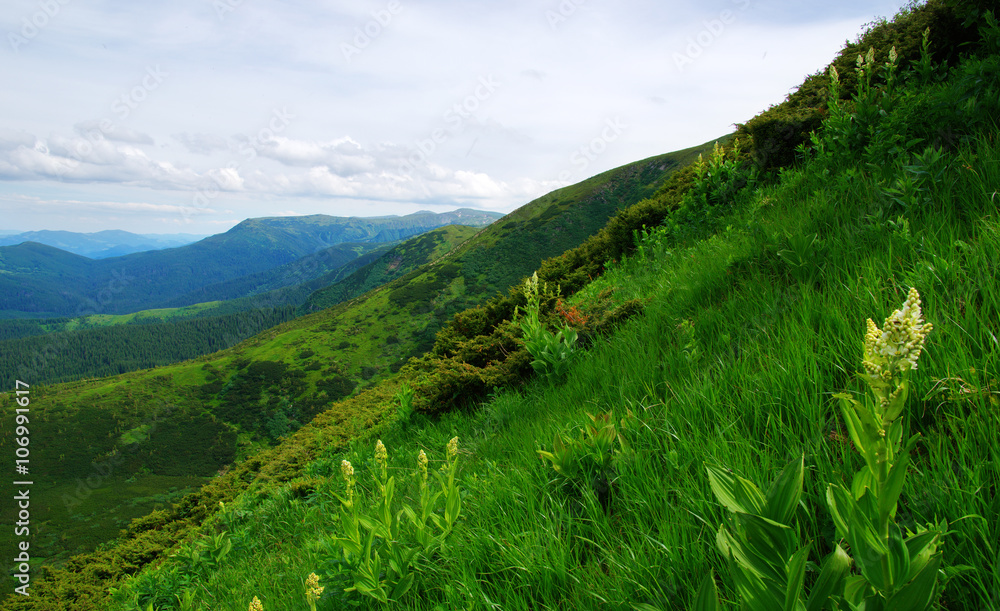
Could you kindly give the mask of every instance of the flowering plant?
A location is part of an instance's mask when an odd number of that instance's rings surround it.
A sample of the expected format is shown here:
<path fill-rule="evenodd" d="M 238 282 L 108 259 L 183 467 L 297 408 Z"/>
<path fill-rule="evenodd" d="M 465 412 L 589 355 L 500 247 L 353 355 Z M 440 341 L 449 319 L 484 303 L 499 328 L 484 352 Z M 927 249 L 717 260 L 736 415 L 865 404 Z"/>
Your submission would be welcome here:
<path fill-rule="evenodd" d="M 458 463 L 458 437 L 447 443 L 445 465 L 441 473 L 434 472 L 442 490 L 432 493 L 428 486 L 428 459 L 422 449 L 417 458 L 417 476 L 420 490 L 419 511 L 406 504 L 394 512 L 396 478 L 388 474 L 388 452 L 381 440 L 377 441 L 374 452 L 375 482 L 378 492 L 374 505 L 365 508 L 362 494 L 357 493 L 353 467 L 349 461 L 342 460 L 341 473 L 345 483 L 345 495 L 336 497 L 341 501 L 340 514 L 341 536 L 321 541 L 316 545 L 334 568 L 323 572 L 328 576 L 347 574 L 350 585 L 345 592 L 357 591 L 384 603 L 401 599 L 413 586 L 421 561 L 443 544 L 455 526 L 461 510 L 460 490 L 456 480 Z M 322 589 L 317 581 L 309 585 L 310 600 L 316 601 Z M 438 500 L 441 496 L 445 498 L 443 510 L 438 514 Z"/>
<path fill-rule="evenodd" d="M 717 546 L 726 558 L 744 608 L 755 611 L 843 608 L 854 611 L 927 610 L 933 605 L 942 558 L 941 546 L 948 527 L 945 521 L 904 534 L 895 521 L 897 503 L 903 488 L 911 452 L 920 437 L 913 434 L 904 445 L 902 417 L 909 386 L 909 373 L 915 369 L 931 325 L 924 323 L 917 290 L 911 289 L 902 309 L 895 311 L 880 329 L 868 319 L 862 377 L 872 393 L 864 403 L 846 394 L 839 394 L 841 410 L 852 441 L 865 460 L 865 467 L 854 476 L 850 491 L 837 484 L 828 484 L 826 498 L 839 538 L 848 542 L 851 556 L 838 544 L 826 559 L 808 597 L 803 593 L 810 544 L 800 546 L 790 525 L 803 491 L 804 457 L 796 458 L 776 478 L 765 495 L 751 482 L 719 466 L 706 465 L 714 496 L 731 512 L 717 536 Z M 703 611 L 719 609 L 714 580 L 709 575 L 696 597 L 694 608 Z M 852 559 L 861 575 L 849 575 Z"/>
<path fill-rule="evenodd" d="M 567 323 L 555 333 L 546 329 L 539 319 L 540 301 L 539 283 L 536 271 L 530 278 L 525 280 L 523 290 L 527 303 L 522 316 L 520 308 L 516 309 L 515 316 L 520 317 L 519 324 L 522 331 L 524 346 L 535 359 L 530 363 L 536 373 L 543 376 L 550 381 L 556 381 L 562 378 L 568 370 L 570 360 L 575 352 L 578 332 Z M 542 293 L 548 288 L 543 285 Z"/>

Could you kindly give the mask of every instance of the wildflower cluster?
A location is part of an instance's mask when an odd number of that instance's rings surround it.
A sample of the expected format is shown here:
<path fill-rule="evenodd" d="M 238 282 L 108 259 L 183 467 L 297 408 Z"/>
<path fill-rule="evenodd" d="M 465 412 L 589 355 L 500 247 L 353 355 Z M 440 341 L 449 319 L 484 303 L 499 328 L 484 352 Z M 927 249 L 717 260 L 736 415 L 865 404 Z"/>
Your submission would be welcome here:
<path fill-rule="evenodd" d="M 377 490 L 370 500 L 360 493 L 355 497 L 354 469 L 350 462 L 342 460 L 341 469 L 346 489 L 340 507 L 339 536 L 317 541 L 317 549 L 326 557 L 319 572 L 324 580 L 347 581 L 345 592 L 359 592 L 384 604 L 402 599 L 414 585 L 417 575 L 437 549 L 443 546 L 455 525 L 461 511 L 461 497 L 457 480 L 458 438 L 454 437 L 447 444 L 445 470 L 433 473 L 440 484 L 441 491 L 432 492 L 428 484 L 428 458 L 422 449 L 418 454 L 416 475 L 420 488 L 419 506 L 396 502 L 396 476 L 388 474 L 388 452 L 382 441 L 377 440 L 374 451 L 374 478 Z M 311 575 L 307 581 L 306 599 L 312 610 L 323 591 L 317 575 Z"/>
<path fill-rule="evenodd" d="M 870 318 L 867 322 L 868 328 L 865 343 L 865 356 L 863 364 L 867 372 L 887 380 L 900 373 L 915 369 L 927 335 L 933 328 L 931 324 L 923 322 L 919 294 L 915 288 L 911 288 L 902 309 L 896 311 L 885 321 L 884 330 L 880 330 Z"/>
<path fill-rule="evenodd" d="M 384 484 L 387 478 L 387 460 L 388 458 L 386 449 L 380 438 L 376 444 L 374 456 L 379 471 L 381 484 Z"/>
<path fill-rule="evenodd" d="M 540 293 L 537 272 L 525 280 L 522 291 L 525 297 L 527 304 L 523 311 L 519 308 L 515 308 L 515 317 L 521 329 L 525 348 L 533 358 L 531 365 L 536 373 L 545 377 L 551 382 L 562 378 L 568 370 L 569 360 L 574 355 L 578 332 L 568 324 L 564 324 L 562 329 L 554 333 L 546 329 L 539 318 L 541 293 L 549 294 L 547 286 L 543 285 Z"/>
<path fill-rule="evenodd" d="M 264 611 L 263 606 L 261 602 L 257 596 L 254 596 L 249 606 L 249 611 Z"/>
<path fill-rule="evenodd" d="M 345 494 L 344 503 L 349 507 L 353 504 L 354 488 L 355 484 L 354 475 L 354 470 L 352 464 L 346 460 L 342 460 L 341 465 L 341 472 L 342 476 L 345 481 Z"/>
<path fill-rule="evenodd" d="M 901 414 L 906 399 L 908 374 L 916 365 L 931 325 L 923 322 L 918 291 L 911 289 L 904 305 L 886 320 L 882 331 L 869 319 L 865 339 L 864 378 L 872 390 L 872 398 L 862 402 L 848 394 L 837 394 L 850 439 L 866 463 L 847 487 L 833 482 L 826 487 L 826 501 L 836 528 L 837 538 L 846 542 L 851 555 L 838 543 L 823 562 L 808 598 L 804 590 L 804 578 L 811 545 L 797 540 L 792 522 L 802 495 L 804 476 L 804 455 L 791 462 L 773 482 L 766 496 L 755 484 L 718 465 L 706 465 L 712 490 L 718 500 L 730 510 L 717 538 L 718 548 L 728 559 L 736 584 L 745 584 L 740 593 L 744 609 L 758 611 L 785 608 L 907 609 L 925 611 L 932 607 L 943 560 L 943 540 L 949 529 L 946 520 L 905 531 L 895 521 L 897 508 L 919 433 L 905 440 Z M 717 611 L 718 603 L 714 582 L 709 575 L 696 598 L 695 611 Z M 852 563 L 859 574 L 851 575 Z"/>
<path fill-rule="evenodd" d="M 426 490 L 428 475 L 428 459 L 424 451 L 425 450 L 420 450 L 417 460 L 418 468 L 418 474 L 420 481 L 420 487 L 421 491 Z"/>
<path fill-rule="evenodd" d="M 909 371 L 916 369 L 918 359 L 923 349 L 925 338 L 932 329 L 932 325 L 923 321 L 919 292 L 911 288 L 902 309 L 894 311 L 880 330 L 870 318 L 867 322 L 863 365 L 866 374 L 864 378 L 868 384 L 877 402 L 877 412 L 881 417 L 881 424 L 883 429 L 901 414 L 908 390 L 907 378 Z"/>
<path fill-rule="evenodd" d="M 305 592 L 307 603 L 312 611 L 316 611 L 316 603 L 322 595 L 325 588 L 319 585 L 319 576 L 315 573 L 310 573 L 305 582 L 306 592 Z"/>

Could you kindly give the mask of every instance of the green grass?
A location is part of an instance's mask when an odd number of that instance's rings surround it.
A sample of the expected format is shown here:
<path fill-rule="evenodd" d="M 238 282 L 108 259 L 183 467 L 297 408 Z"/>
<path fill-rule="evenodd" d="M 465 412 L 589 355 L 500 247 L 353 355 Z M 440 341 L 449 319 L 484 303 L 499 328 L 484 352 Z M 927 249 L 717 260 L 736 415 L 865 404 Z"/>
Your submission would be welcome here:
<path fill-rule="evenodd" d="M 567 244 L 531 243 L 530 248 L 522 248 L 517 261 L 506 261 L 501 253 L 490 254 L 498 242 L 510 250 L 526 238 L 517 225 L 506 237 L 479 243 L 468 228 L 439 228 L 430 238 L 418 237 L 407 248 L 413 253 L 387 253 L 380 266 L 359 270 L 354 286 L 363 287 L 398 256 L 413 255 L 413 261 L 403 261 L 400 266 L 414 268 L 384 286 L 359 296 L 350 286 L 343 295 L 351 299 L 274 327 L 228 349 L 188 361 L 103 379 L 79 381 L 38 388 L 32 394 L 32 424 L 39 430 L 83 430 L 77 439 L 56 435 L 32 460 L 34 470 L 58 481 L 87 476 L 90 463 L 123 448 L 121 434 L 149 422 L 162 406 L 172 406 L 159 433 L 140 443 L 120 472 L 126 478 L 138 473 L 173 474 L 184 470 L 192 475 L 207 476 L 223 468 L 233 460 L 241 461 L 280 441 L 345 395 L 356 394 L 391 377 L 410 359 L 433 347 L 436 332 L 458 311 L 489 298 L 496 289 L 461 273 L 460 265 L 473 255 L 517 278 L 535 268 L 543 258 L 561 252 Z M 675 165 L 673 154 L 638 162 L 587 181 L 587 188 L 574 191 L 579 210 L 565 209 L 547 219 L 549 229 L 574 222 L 578 228 L 599 227 L 614 210 L 661 183 Z M 270 362 L 287 366 L 287 375 L 276 381 L 255 384 L 246 379 L 252 364 Z M 68 552 L 92 547 L 95 539 L 79 540 L 70 532 L 51 556 L 62 560 Z M 187 443 L 166 443 L 187 426 L 192 437 L 205 445 L 194 465 Z M 110 535 L 116 531 L 111 505 L 107 513 L 94 515 L 95 531 Z M 621 200 L 596 197 L 610 182 Z M 0 437 L 0 453 L 13 452 L 12 437 Z M 566 239 L 582 241 L 587 234 L 564 232 Z M 226 390 L 239 383 L 244 393 L 226 396 Z M 678 158 L 691 158 L 694 149 L 678 153 Z M 13 414 L 0 417 L 6 427 Z M 0 544 L 14 539 L 0 534 Z M 40 517 L 48 519 L 49 512 L 40 508 Z"/>
<path fill-rule="evenodd" d="M 304 577 L 332 563 L 315 544 L 336 534 L 340 460 L 351 460 L 366 497 L 372 497 L 372 448 L 377 437 L 385 442 L 402 499 L 416 495 L 413 466 L 420 448 L 438 465 L 448 438 L 460 437 L 462 518 L 443 548 L 421 563 L 412 591 L 390 607 L 407 609 L 688 608 L 698 584 L 713 570 L 728 609 L 739 602 L 714 538 L 724 512 L 709 489 L 704 462 L 717 462 L 762 485 L 792 459 L 805 455 L 807 489 L 797 516 L 801 536 L 812 541 L 815 563 L 836 543 L 822 490 L 856 472 L 861 461 L 849 444 L 833 394 L 863 391 L 858 379 L 866 318 L 880 321 L 901 303 L 912 285 L 921 290 L 926 318 L 935 326 L 912 381 L 905 426 L 921 435 L 896 520 L 908 527 L 945 517 L 952 531 L 945 542 L 945 565 L 968 564 L 972 570 L 950 581 L 935 608 L 980 610 L 1000 606 L 998 459 L 1000 444 L 1000 398 L 997 381 L 1000 292 L 995 274 L 1000 243 L 997 198 L 1000 181 L 997 86 L 1000 61 L 985 43 L 982 55 L 928 81 L 909 75 L 904 91 L 854 90 L 847 122 L 834 111 L 799 165 L 764 176 L 732 150 L 662 186 L 651 198 L 623 211 L 579 249 L 543 263 L 538 276 L 564 286 L 566 301 L 591 317 L 566 380 L 555 386 L 517 376 L 520 350 L 510 335 L 516 294 L 457 315 L 438 337 L 431 354 L 355 396 L 333 404 L 276 448 L 260 451 L 170 509 L 136 523 L 116 545 L 70 562 L 69 569 L 37 584 L 40 599 L 4 601 L 10 609 L 41 609 L 58 592 L 71 592 L 80 609 L 106 608 L 106 587 L 122 588 L 110 609 L 133 611 L 137 600 L 160 609 L 181 608 L 177 597 L 188 591 L 192 609 L 245 609 L 256 594 L 268 610 L 304 609 Z M 343 332 L 343 322 L 408 314 L 421 305 L 392 306 L 392 285 L 359 301 L 374 309 L 351 310 L 351 304 L 295 321 L 216 358 L 214 368 L 237 367 L 242 354 L 257 354 L 261 371 L 285 371 L 264 361 L 315 359 L 326 366 L 339 357 L 308 337 Z M 622 435 L 609 482 L 593 478 L 566 485 L 538 451 L 554 451 L 557 437 L 577 437 L 589 414 L 611 414 Z M 155 397 L 218 375 L 206 367 L 157 370 L 143 385 Z M 329 579 L 319 609 L 378 607 L 339 579 Z M 415 386 L 417 414 L 398 422 L 392 395 L 403 381 Z M 214 547 L 219 532 L 233 544 L 221 562 L 193 561 L 190 549 Z M 65 387 L 92 405 L 126 389 L 129 379 L 117 379 L 113 389 Z M 943 129 L 952 142 L 932 161 L 924 148 Z M 641 314 L 613 327 L 614 304 Z M 436 283 L 439 266 L 411 277 Z M 500 376 L 499 352 L 516 364 Z M 593 281 L 579 281 L 577 269 L 595 270 Z M 477 389 L 502 381 L 484 400 Z M 354 339 L 360 349 L 385 337 Z M 544 321 L 555 321 L 548 299 Z"/>
<path fill-rule="evenodd" d="M 802 535 L 815 541 L 815 562 L 831 549 L 835 534 L 822 497 L 826 482 L 842 482 L 857 470 L 860 459 L 850 446 L 832 394 L 862 391 L 857 379 L 866 318 L 880 321 L 902 302 L 910 285 L 921 289 L 926 317 L 935 327 L 913 381 L 907 425 L 924 436 L 904 491 L 898 521 L 909 527 L 946 517 L 952 530 L 945 545 L 946 565 L 972 565 L 973 571 L 950 582 L 942 597 L 942 609 L 982 609 L 1000 603 L 998 465 L 1000 442 L 1000 393 L 997 389 L 1000 292 L 994 274 L 1000 236 L 995 199 L 1000 183 L 1000 139 L 990 130 L 949 155 L 944 177 L 926 206 L 897 215 L 888 225 L 883 213 L 892 207 L 884 188 L 906 172 L 903 162 L 859 169 L 854 159 L 817 160 L 784 173 L 775 185 L 738 193 L 720 231 L 699 239 L 672 239 L 669 230 L 649 232 L 638 254 L 620 261 L 569 301 L 583 308 L 610 290 L 614 300 L 646 299 L 645 312 L 612 336 L 596 338 L 560 387 L 534 382 L 520 390 L 501 390 L 477 408 L 378 431 L 390 452 L 391 468 L 412 497 L 414 456 L 419 448 L 440 460 L 446 439 L 458 435 L 462 452 L 463 521 L 445 549 L 421 568 L 414 590 L 392 608 L 627 608 L 644 603 L 660 609 L 686 608 L 708 569 L 715 569 L 726 598 L 733 603 L 733 589 L 713 541 L 723 513 L 710 492 L 703 462 L 716 461 L 759 483 L 768 482 L 793 456 L 806 455 L 806 494 L 798 515 Z M 338 460 L 351 459 L 361 481 L 371 485 L 373 433 L 355 438 L 349 450 L 324 453 L 303 469 L 307 493 L 300 484 L 248 493 L 212 521 L 238 542 L 226 563 L 192 583 L 200 608 L 242 610 L 256 594 L 268 610 L 303 609 L 302 582 L 325 561 L 313 544 L 337 532 Z M 617 461 L 608 509 L 592 494 L 567 492 L 537 451 L 551 448 L 555 435 L 572 434 L 594 413 L 635 418 L 625 434 L 629 448 Z M 821 258 L 807 259 L 821 271 L 807 282 L 782 253 L 797 234 L 820 236 Z M 331 581 L 319 608 L 376 607 L 375 602 L 341 590 L 350 583 Z M 132 592 L 159 581 L 159 592 L 179 574 L 165 569 L 139 577 Z"/>

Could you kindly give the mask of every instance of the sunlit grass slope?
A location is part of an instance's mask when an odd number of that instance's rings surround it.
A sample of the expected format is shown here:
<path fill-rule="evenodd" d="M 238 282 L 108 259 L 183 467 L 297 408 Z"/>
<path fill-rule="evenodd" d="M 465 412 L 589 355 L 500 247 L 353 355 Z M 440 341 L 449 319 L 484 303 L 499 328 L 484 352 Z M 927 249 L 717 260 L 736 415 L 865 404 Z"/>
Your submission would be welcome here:
<path fill-rule="evenodd" d="M 995 119 L 1000 112 L 1000 27 L 961 15 L 974 6 L 932 2 L 866 34 L 879 64 L 887 61 L 891 45 L 902 49 L 897 76 L 876 70 L 872 81 L 844 79 L 838 102 L 829 75 L 810 76 L 796 106 L 771 109 L 739 130 L 736 144 L 671 177 L 653 196 L 621 212 L 583 245 L 538 267 L 544 323 L 577 325 L 581 339 L 566 378 L 548 384 L 534 377 L 515 317 L 527 302 L 518 290 L 451 317 L 428 352 L 380 383 L 333 404 L 274 448 L 262 450 L 172 506 L 135 522 L 113 546 L 72 560 L 35 585 L 35 598 L 5 600 L 6 609 L 42 609 L 56 601 L 71 609 L 108 609 L 121 609 L 247 609 L 254 595 L 269 609 L 308 609 L 304 583 L 316 571 L 325 589 L 317 609 L 383 607 L 358 589 L 390 588 L 392 609 L 688 608 L 704 576 L 714 571 L 728 609 L 739 597 L 715 542 L 724 511 L 710 491 L 704 463 L 715 461 L 763 485 L 794 457 L 806 456 L 806 493 L 797 514 L 800 535 L 814 542 L 810 560 L 818 563 L 836 541 L 822 486 L 849 478 L 859 467 L 832 395 L 863 390 L 857 377 L 867 317 L 881 322 L 916 286 L 934 330 L 912 380 L 906 426 L 923 436 L 903 489 L 897 520 L 907 527 L 947 518 L 944 564 L 972 567 L 943 586 L 937 608 L 979 610 L 1000 606 L 998 471 L 1000 403 L 997 387 L 1000 292 L 994 272 L 1000 247 L 1000 146 Z M 369 539 L 383 559 L 371 582 L 359 581 L 358 554 L 343 556 L 342 460 L 352 462 L 359 510 L 379 504 L 375 439 L 384 441 L 396 492 L 385 519 L 421 502 L 416 452 L 424 449 L 434 470 L 445 463 L 447 442 L 458 437 L 459 519 L 431 546 L 409 558 L 407 589 L 397 589 L 400 559 L 392 553 L 420 545 L 404 511 L 398 536 Z M 280 348 L 263 338 L 246 345 L 260 356 L 254 375 L 282 379 L 266 359 L 286 358 L 311 331 L 288 324 Z M 538 453 L 581 447 L 579 476 L 565 477 Z M 413 389 L 416 413 L 402 418 L 396 393 L 404 382 Z M 590 416 L 617 429 L 598 454 Z M 390 285 L 364 299 L 377 312 L 400 287 Z M 202 372 L 176 372 L 157 391 L 167 393 Z M 853 70 L 857 45 L 835 60 L 841 75 Z M 815 133 L 801 132 L 804 117 L 819 117 Z M 933 43 L 921 54 L 920 35 L 929 26 Z M 963 41 L 966 60 L 952 53 Z M 427 305 L 403 303 L 408 313 Z M 795 164 L 774 163 L 786 153 Z"/>
<path fill-rule="evenodd" d="M 226 350 L 189 361 L 98 380 L 86 380 L 32 389 L 33 426 L 56 434 L 35 440 L 34 470 L 45 474 L 46 500 L 37 507 L 37 519 L 50 525 L 36 546 L 35 560 L 58 561 L 113 538 L 125 521 L 151 509 L 149 504 L 131 504 L 125 485 L 133 480 L 149 487 L 164 484 L 161 494 L 172 494 L 283 439 L 333 403 L 396 372 L 407 360 L 433 346 L 435 334 L 454 312 L 490 297 L 503 278 L 483 281 L 461 273 L 466 261 L 481 261 L 485 270 L 506 267 L 506 273 L 528 273 L 546 257 L 560 252 L 598 229 L 612 213 L 658 187 L 673 169 L 696 154 L 691 150 L 634 163 L 586 182 L 586 188 L 569 189 L 560 196 L 557 213 L 546 215 L 547 202 L 530 204 L 534 216 L 545 216 L 525 228 L 520 220 L 505 223 L 506 233 L 460 251 L 463 257 L 456 260 L 457 246 L 478 240 L 471 228 L 447 226 L 406 242 L 347 279 L 337 298 L 350 300 L 288 322 Z M 513 246 L 539 231 L 560 237 Z M 178 475 L 195 478 L 173 483 L 158 477 Z M 0 441 L 0 452 L 13 450 L 9 436 Z M 390 284 L 359 294 L 387 279 Z M 108 486 L 123 494 L 106 496 Z M 86 530 L 69 528 L 77 523 L 86 525 Z M 504 262 L 515 251 L 519 258 Z M 90 477 L 94 485 L 79 485 Z"/>

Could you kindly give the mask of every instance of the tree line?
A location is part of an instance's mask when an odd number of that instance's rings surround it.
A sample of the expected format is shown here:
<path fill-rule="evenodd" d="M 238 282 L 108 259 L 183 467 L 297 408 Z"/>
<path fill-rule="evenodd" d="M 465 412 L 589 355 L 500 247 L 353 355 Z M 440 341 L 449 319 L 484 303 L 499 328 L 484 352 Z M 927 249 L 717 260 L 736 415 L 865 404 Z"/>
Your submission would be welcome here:
<path fill-rule="evenodd" d="M 129 324 L 4 340 L 0 341 L 0 389 L 11 389 L 17 378 L 33 384 L 49 384 L 85 378 L 102 377 L 174 363 L 227 348 L 262 331 L 295 318 L 295 306 L 247 311 L 221 316 L 152 324 Z"/>

